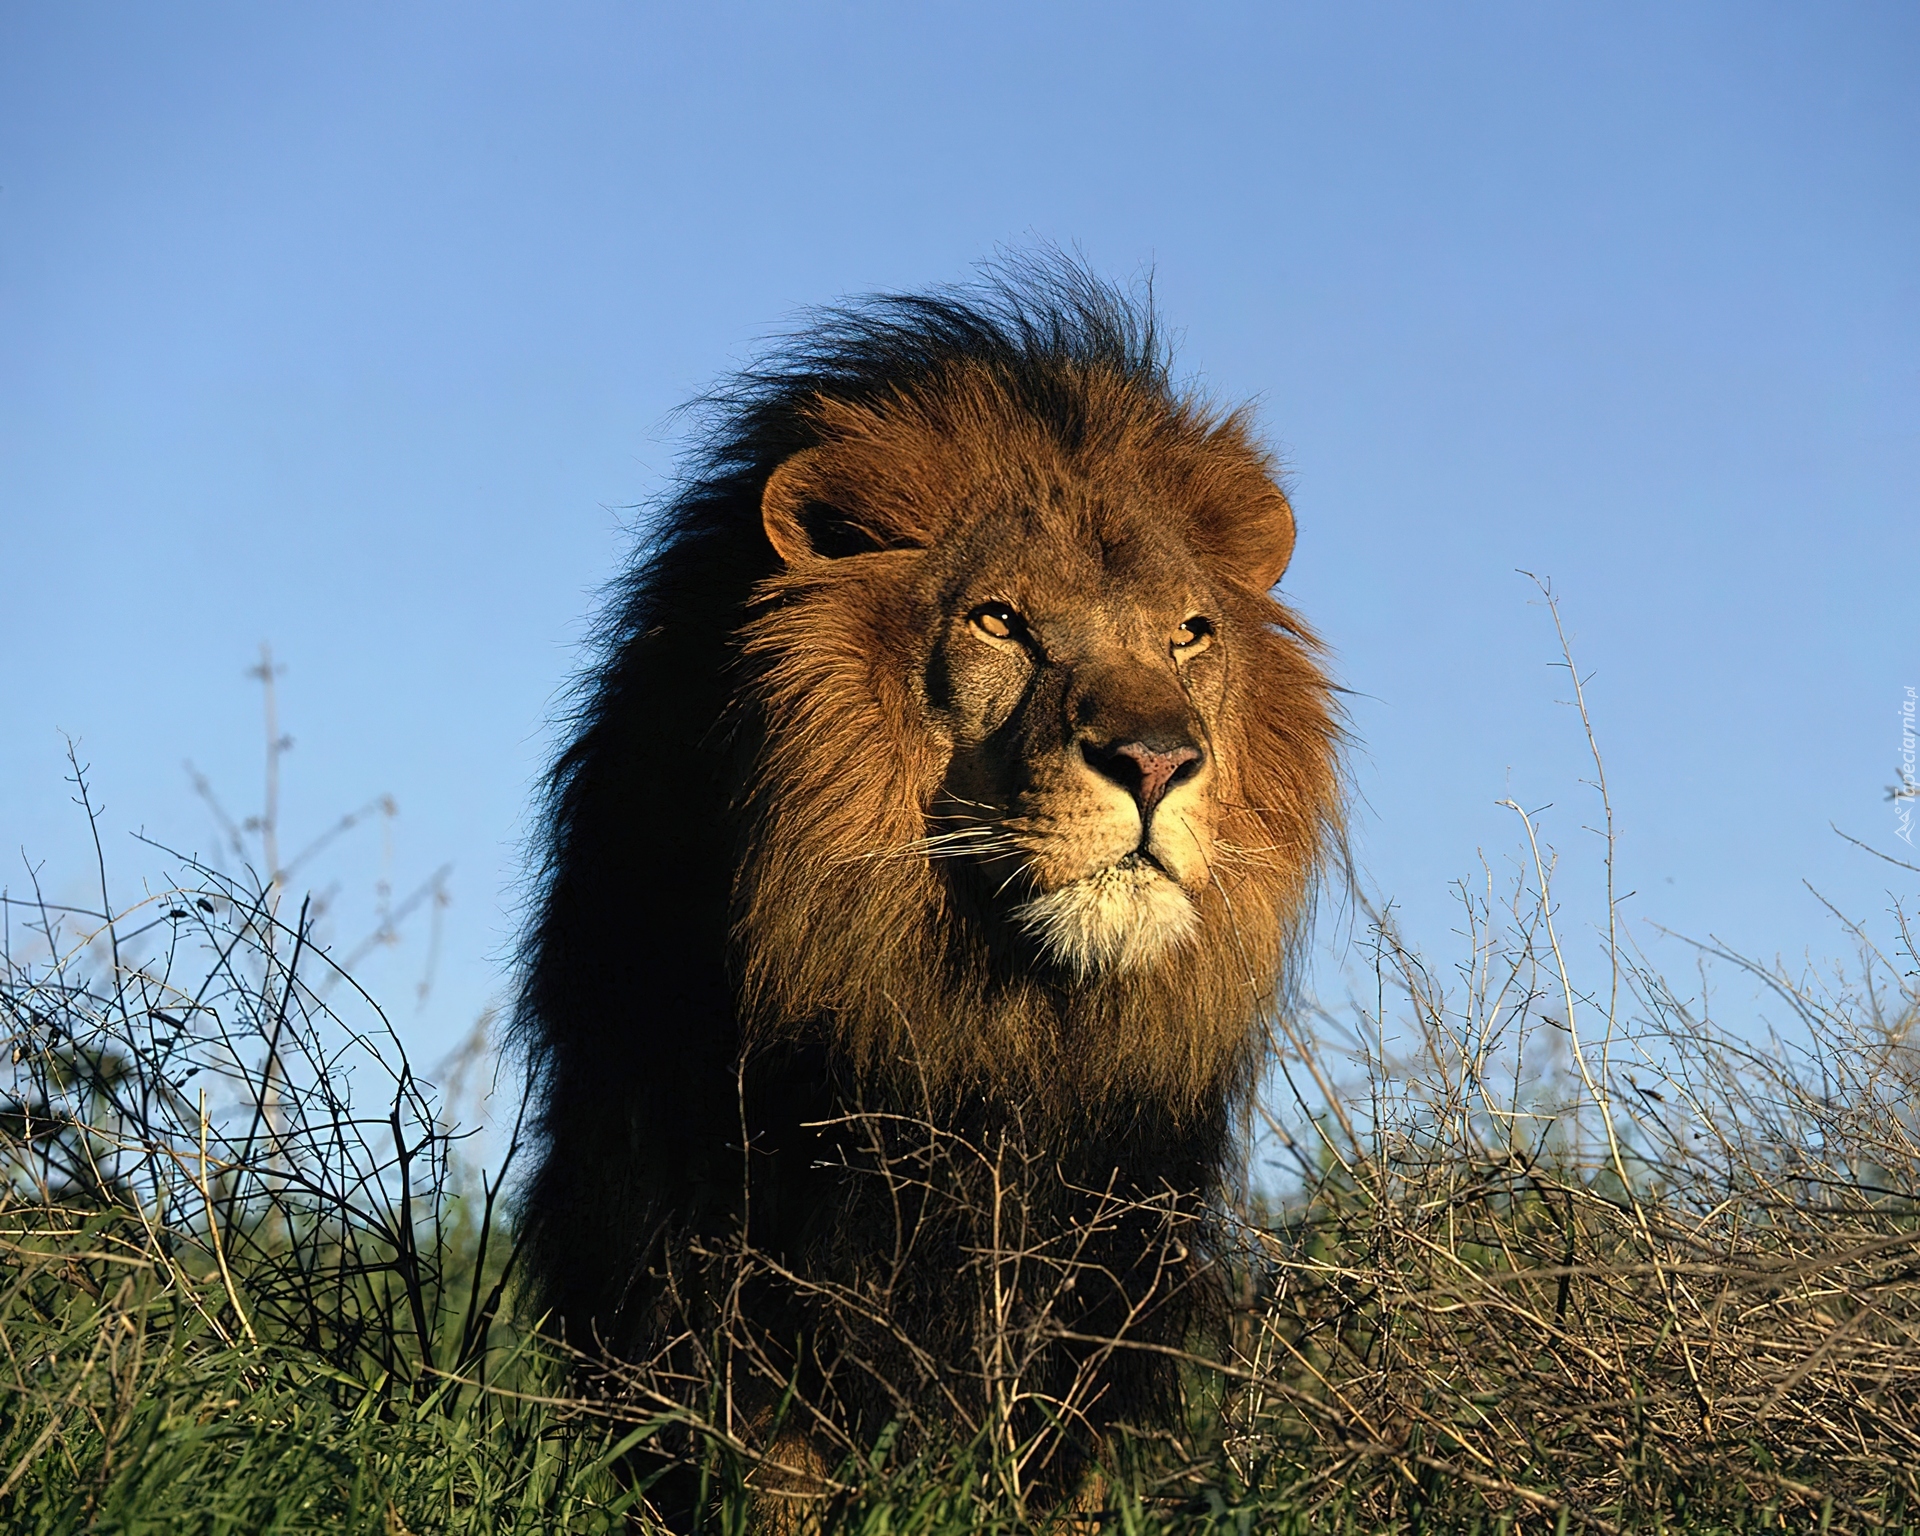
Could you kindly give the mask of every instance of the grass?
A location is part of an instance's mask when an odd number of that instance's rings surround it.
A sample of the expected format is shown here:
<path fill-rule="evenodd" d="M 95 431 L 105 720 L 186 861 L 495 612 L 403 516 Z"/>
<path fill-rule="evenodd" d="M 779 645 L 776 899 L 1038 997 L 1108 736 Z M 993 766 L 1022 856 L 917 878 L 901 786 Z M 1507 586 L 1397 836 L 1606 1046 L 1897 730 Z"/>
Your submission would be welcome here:
<path fill-rule="evenodd" d="M 1369 1003 L 1277 1020 L 1263 1145 L 1288 1159 L 1288 1174 L 1237 1213 L 1226 1255 L 1237 1300 L 1228 1354 L 1188 1360 L 1189 1425 L 1118 1446 L 1098 1504 L 1069 1519 L 1026 1506 L 1020 1475 L 1052 1428 L 1017 1446 L 994 1419 L 848 1451 L 828 1520 L 839 1533 L 1212 1532 L 1911 1530 L 1920 1525 L 1920 1000 L 1912 933 L 1822 980 L 1713 955 L 1775 999 L 1792 1033 L 1766 1042 L 1720 1025 L 1701 987 L 1677 989 L 1606 925 L 1575 954 L 1559 924 L 1553 857 L 1516 807 L 1526 865 L 1511 889 L 1463 892 L 1464 952 L 1449 971 L 1427 965 L 1374 914 Z M 0 1528 L 23 1532 L 597 1532 L 649 1527 L 645 1504 L 612 1471 L 641 1442 L 677 1446 L 708 1478 L 710 1530 L 749 1530 L 756 1463 L 770 1448 L 636 1376 L 623 1408 L 574 1394 L 568 1360 L 514 1309 L 514 1253 L 500 1182 L 462 1169 L 458 1140 L 374 1004 L 312 944 L 308 916 L 279 893 L 179 860 L 179 876 L 125 910 L 80 911 L 8 897 L 0 1015 L 11 1061 L 0 1089 Z M 721 1340 L 708 1353 L 716 1395 L 731 1363 Z"/>
<path fill-rule="evenodd" d="M 500 1229 L 495 1186 L 455 1187 L 452 1137 L 374 1008 L 305 941 L 305 916 L 282 923 L 271 895 L 199 868 L 126 912 L 83 914 L 37 902 L 12 904 L 1 1005 L 13 1066 L 0 1130 L 0 1523 L 19 1532 L 600 1531 L 619 1529 L 630 1501 L 606 1472 L 617 1431 L 545 1399 L 561 1376 L 530 1331 L 502 1321 L 512 1250 Z M 27 965 L 14 953 L 23 938 L 39 958 Z"/>

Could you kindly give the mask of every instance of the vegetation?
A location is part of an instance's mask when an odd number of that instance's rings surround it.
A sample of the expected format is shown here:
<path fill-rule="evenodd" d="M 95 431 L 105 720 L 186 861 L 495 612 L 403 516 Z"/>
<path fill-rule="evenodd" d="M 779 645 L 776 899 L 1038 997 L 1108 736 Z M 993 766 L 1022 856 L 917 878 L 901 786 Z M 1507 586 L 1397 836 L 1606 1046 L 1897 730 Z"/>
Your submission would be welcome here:
<path fill-rule="evenodd" d="M 1107 1478 L 1067 1514 L 1028 1506 L 1024 1493 L 1073 1404 L 1022 1405 L 1020 1355 L 1049 1319 L 985 1317 L 979 1362 L 1000 1412 L 849 1450 L 813 1513 L 836 1533 L 1909 1529 L 1920 1524 L 1920 994 L 1912 933 L 1823 980 L 1712 956 L 1777 999 L 1788 1032 L 1764 1043 L 1721 1027 L 1703 990 L 1675 988 L 1603 925 L 1595 968 L 1561 929 L 1551 856 L 1516 807 L 1530 862 L 1510 893 L 1465 893 L 1465 954 L 1443 977 L 1373 918 L 1373 1001 L 1335 1013 L 1294 1010 L 1276 1023 L 1271 1118 L 1256 1140 L 1287 1159 L 1216 1242 L 1233 1278 L 1232 1348 L 1189 1359 L 1189 1433 L 1117 1445 Z M 745 1327 L 708 1341 L 712 1412 L 692 1418 L 641 1368 L 612 1372 L 594 1392 L 514 1305 L 514 1237 L 499 1196 L 509 1172 L 475 1175 L 375 1005 L 333 966 L 282 892 L 181 860 L 182 877 L 128 909 L 84 912 L 10 896 L 0 1006 L 9 1059 L 0 1102 L 0 1529 L 24 1532 L 587 1532 L 649 1527 L 644 1498 L 614 1474 L 682 1457 L 705 1476 L 714 1531 L 745 1531 L 779 1442 L 726 1418 L 728 1374 L 764 1358 Z M 986 1296 L 1001 1265 L 1045 1262 L 995 1220 L 971 1283 Z M 875 1296 L 848 1294 L 821 1303 L 875 1309 Z"/>

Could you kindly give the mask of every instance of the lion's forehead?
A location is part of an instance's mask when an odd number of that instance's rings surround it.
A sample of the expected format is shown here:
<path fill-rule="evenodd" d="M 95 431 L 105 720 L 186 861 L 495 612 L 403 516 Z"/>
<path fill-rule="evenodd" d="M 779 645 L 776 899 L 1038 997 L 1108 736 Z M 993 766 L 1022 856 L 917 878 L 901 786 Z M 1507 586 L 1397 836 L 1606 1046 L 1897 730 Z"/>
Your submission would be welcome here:
<path fill-rule="evenodd" d="M 1215 584 L 1185 536 L 1185 523 L 1174 513 L 1130 508 L 1121 516 L 1101 509 L 1065 516 L 1058 508 L 1017 507 L 997 510 L 973 520 L 946 544 L 941 598 L 945 607 L 957 610 L 990 598 L 1011 602 L 1031 619 L 1102 618 L 1110 622 L 1159 620 L 1169 613 L 1177 618 L 1212 595 Z"/>

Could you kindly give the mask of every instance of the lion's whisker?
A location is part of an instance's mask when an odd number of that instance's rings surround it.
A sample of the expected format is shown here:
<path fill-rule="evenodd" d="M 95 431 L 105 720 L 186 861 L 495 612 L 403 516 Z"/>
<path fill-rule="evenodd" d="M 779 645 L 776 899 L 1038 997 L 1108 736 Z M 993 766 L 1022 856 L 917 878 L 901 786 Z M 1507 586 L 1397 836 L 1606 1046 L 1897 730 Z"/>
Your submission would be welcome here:
<path fill-rule="evenodd" d="M 943 799 L 957 805 L 965 806 L 975 810 L 985 812 L 990 815 L 995 813 L 996 808 L 985 803 L 973 800 L 947 792 L 943 792 Z"/>
<path fill-rule="evenodd" d="M 1026 851 L 1017 845 L 987 846 L 980 848 L 964 848 L 932 851 L 924 856 L 930 859 L 954 859 L 964 857 L 975 858 L 982 862 L 990 862 L 1021 855 Z"/>
<path fill-rule="evenodd" d="M 995 890 L 994 895 L 996 900 L 1007 891 L 1025 870 L 1023 866 L 1009 875 Z"/>
<path fill-rule="evenodd" d="M 872 860 L 1002 856 L 1022 852 L 1020 845 L 1001 829 L 993 827 L 970 826 L 915 839 L 890 847 L 866 850 L 838 861 L 842 863 Z"/>
<path fill-rule="evenodd" d="M 1215 857 L 1224 863 L 1237 863 L 1262 867 L 1272 867 L 1276 861 L 1268 856 L 1281 851 L 1279 845 L 1247 846 L 1236 845 L 1223 839 L 1216 839 L 1213 848 Z"/>

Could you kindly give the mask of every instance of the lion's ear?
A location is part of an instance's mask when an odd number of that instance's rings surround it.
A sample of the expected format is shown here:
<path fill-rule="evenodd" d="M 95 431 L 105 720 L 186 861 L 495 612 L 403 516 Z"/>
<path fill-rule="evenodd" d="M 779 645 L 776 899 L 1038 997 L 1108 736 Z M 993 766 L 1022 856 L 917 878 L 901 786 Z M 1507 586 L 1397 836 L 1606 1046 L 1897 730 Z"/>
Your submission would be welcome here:
<path fill-rule="evenodd" d="M 1200 518 L 1199 538 L 1229 577 L 1263 594 L 1280 581 L 1290 562 L 1295 542 L 1295 522 L 1289 502 L 1278 486 L 1267 480 L 1260 493 L 1244 498 L 1236 497 L 1226 506 L 1211 511 Z"/>
<path fill-rule="evenodd" d="M 1263 593 L 1278 584 L 1290 564 L 1296 540 L 1296 527 L 1291 505 L 1276 485 L 1267 504 L 1256 519 L 1249 545 L 1248 555 L 1251 584 Z"/>
<path fill-rule="evenodd" d="M 760 506 L 768 540 L 788 567 L 795 568 L 872 551 L 924 547 L 928 539 L 915 520 L 893 507 L 875 505 L 876 498 L 863 494 L 857 477 L 827 449 L 818 447 L 798 451 L 775 468 L 764 487 Z"/>

